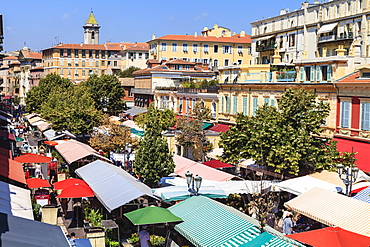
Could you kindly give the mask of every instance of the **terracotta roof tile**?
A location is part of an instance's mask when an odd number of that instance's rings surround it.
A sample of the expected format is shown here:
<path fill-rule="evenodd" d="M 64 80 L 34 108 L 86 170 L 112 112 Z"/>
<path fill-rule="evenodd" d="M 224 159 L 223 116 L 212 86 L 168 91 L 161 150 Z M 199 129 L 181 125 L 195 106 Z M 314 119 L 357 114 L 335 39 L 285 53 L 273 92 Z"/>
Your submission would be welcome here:
<path fill-rule="evenodd" d="M 360 71 L 356 72 L 345 77 L 337 81 L 336 83 L 348 83 L 352 82 L 357 83 L 369 83 L 370 81 L 370 79 L 366 78 L 367 79 L 363 78 L 365 79 L 360 78 L 360 72 L 358 72 Z"/>
<path fill-rule="evenodd" d="M 35 59 L 42 59 L 42 53 L 34 52 L 29 52 L 30 57 L 31 57 Z"/>
<path fill-rule="evenodd" d="M 251 41 L 250 35 L 245 35 L 245 37 L 241 37 L 239 34 L 231 37 L 219 37 L 209 36 L 205 37 L 200 35 L 196 37 L 192 35 L 168 35 L 157 38 L 156 40 L 166 40 L 187 41 L 209 42 L 226 43 L 243 43 L 247 44 L 252 42 Z"/>
<path fill-rule="evenodd" d="M 62 44 L 64 45 L 60 45 L 52 47 L 50 48 L 57 49 L 82 49 L 99 50 L 106 50 L 105 46 L 101 44 Z"/>
<path fill-rule="evenodd" d="M 9 57 L 4 57 L 4 60 L 10 59 L 8 60 L 13 59 L 19 59 L 17 57 L 13 56 L 7 56 Z"/>

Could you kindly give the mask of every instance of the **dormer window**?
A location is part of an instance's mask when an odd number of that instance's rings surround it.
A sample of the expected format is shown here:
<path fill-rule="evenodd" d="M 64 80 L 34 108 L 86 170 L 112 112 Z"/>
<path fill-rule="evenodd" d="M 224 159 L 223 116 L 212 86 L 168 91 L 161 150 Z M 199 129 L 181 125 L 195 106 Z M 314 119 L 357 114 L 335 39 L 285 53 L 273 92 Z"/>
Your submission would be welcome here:
<path fill-rule="evenodd" d="M 362 72 L 361 74 L 361 78 L 364 79 L 370 79 L 370 72 Z"/>

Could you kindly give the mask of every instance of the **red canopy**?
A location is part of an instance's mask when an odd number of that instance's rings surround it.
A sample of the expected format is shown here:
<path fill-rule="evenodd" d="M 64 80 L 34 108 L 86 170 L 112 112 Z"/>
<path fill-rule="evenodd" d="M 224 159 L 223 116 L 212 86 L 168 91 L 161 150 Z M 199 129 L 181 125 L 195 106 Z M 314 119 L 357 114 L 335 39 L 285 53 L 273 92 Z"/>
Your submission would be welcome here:
<path fill-rule="evenodd" d="M 50 163 L 52 159 L 49 157 L 43 155 L 33 154 L 32 154 L 28 153 L 30 154 L 25 154 L 21 156 L 14 158 L 15 161 L 22 163 Z"/>
<path fill-rule="evenodd" d="M 215 160 L 211 160 L 206 162 L 201 163 L 203 164 L 213 168 L 219 168 L 234 167 L 233 165 L 226 163 L 221 162 L 221 161 L 214 159 Z"/>
<path fill-rule="evenodd" d="M 47 180 L 38 178 L 31 178 L 27 179 L 27 184 L 29 188 L 38 188 L 47 187 L 51 187 L 51 186 Z"/>
<path fill-rule="evenodd" d="M 77 183 L 63 189 L 60 195 L 57 196 L 57 198 L 74 198 L 89 197 L 93 197 L 94 195 L 94 193 L 91 188 L 87 185 L 85 187 L 85 185 Z"/>
<path fill-rule="evenodd" d="M 230 129 L 230 126 L 228 125 L 217 123 L 219 124 L 217 124 L 209 129 L 209 130 L 217 132 L 222 132 L 224 133 Z"/>
<path fill-rule="evenodd" d="M 58 145 L 58 142 L 54 141 L 44 141 L 44 143 L 50 146 L 54 146 Z"/>
<path fill-rule="evenodd" d="M 335 247 L 345 247 L 349 246 L 364 247 L 368 247 L 370 244 L 370 237 L 351 232 L 338 227 L 328 227 L 322 229 L 309 231 L 295 234 L 287 235 L 287 237 L 294 239 L 312 246 L 319 247 L 328 247 L 326 246 Z"/>
<path fill-rule="evenodd" d="M 337 146 L 337 150 L 340 152 L 353 152 L 357 153 L 354 157 L 358 160 L 355 163 L 359 169 L 368 172 L 370 172 L 370 166 L 368 162 L 368 151 L 370 148 L 370 143 L 362 142 L 354 140 L 351 140 L 339 138 L 334 138 L 333 140 L 338 142 Z"/>
<path fill-rule="evenodd" d="M 0 176 L 2 176 L 12 180 L 17 181 L 21 183 L 26 184 L 26 179 L 24 174 L 23 167 L 21 163 L 16 161 L 0 155 Z"/>
<path fill-rule="evenodd" d="M 77 184 L 82 186 L 89 187 L 87 183 L 83 180 L 74 178 L 69 178 L 67 179 L 62 181 L 56 182 L 54 184 L 54 189 L 58 190 L 62 190 L 69 187 Z"/>

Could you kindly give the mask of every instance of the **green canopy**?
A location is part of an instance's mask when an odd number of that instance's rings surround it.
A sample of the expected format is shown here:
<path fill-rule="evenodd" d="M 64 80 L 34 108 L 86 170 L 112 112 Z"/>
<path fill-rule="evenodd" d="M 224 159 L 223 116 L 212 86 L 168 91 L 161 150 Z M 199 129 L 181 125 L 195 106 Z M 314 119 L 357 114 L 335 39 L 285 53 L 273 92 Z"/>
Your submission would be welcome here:
<path fill-rule="evenodd" d="M 16 137 L 15 140 L 18 141 L 23 141 L 25 139 L 18 137 Z"/>
<path fill-rule="evenodd" d="M 252 247 L 267 246 L 269 243 L 274 237 L 273 235 L 266 233 L 268 232 L 263 232 L 263 233 L 254 239 L 254 240 L 244 244 L 243 244 L 238 247 Z"/>
<path fill-rule="evenodd" d="M 156 224 L 160 223 L 177 222 L 183 221 L 182 219 L 178 217 L 173 214 L 167 209 L 159 207 L 154 206 L 151 206 L 147 207 L 132 211 L 124 214 L 134 225 L 139 225 Z"/>

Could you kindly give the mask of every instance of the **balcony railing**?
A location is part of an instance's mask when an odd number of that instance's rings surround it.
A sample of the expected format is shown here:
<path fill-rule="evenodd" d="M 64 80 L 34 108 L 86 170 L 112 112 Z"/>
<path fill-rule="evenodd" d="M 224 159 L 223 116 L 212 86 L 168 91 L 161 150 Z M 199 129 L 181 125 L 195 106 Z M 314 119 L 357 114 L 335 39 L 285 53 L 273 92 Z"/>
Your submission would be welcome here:
<path fill-rule="evenodd" d="M 192 94 L 203 93 L 218 93 L 218 87 L 216 86 L 211 86 L 207 88 L 191 88 L 173 87 L 156 87 L 155 91 L 167 91 L 165 92 L 171 91 L 175 91 L 179 93 L 188 93 Z"/>
<path fill-rule="evenodd" d="M 352 31 L 348 33 L 342 33 L 338 36 L 339 35 L 335 34 L 319 37 L 318 40 L 319 43 L 326 42 L 340 41 L 345 40 L 352 40 L 354 39 Z"/>
<path fill-rule="evenodd" d="M 277 71 L 273 72 L 269 72 L 251 73 L 244 73 L 242 77 L 235 83 L 276 83 L 291 82 L 295 82 L 296 80 L 297 75 L 296 71 Z"/>
<path fill-rule="evenodd" d="M 256 51 L 258 52 L 269 51 L 273 51 L 275 49 L 275 45 L 273 44 L 269 44 L 271 45 L 261 45 L 256 47 Z"/>

